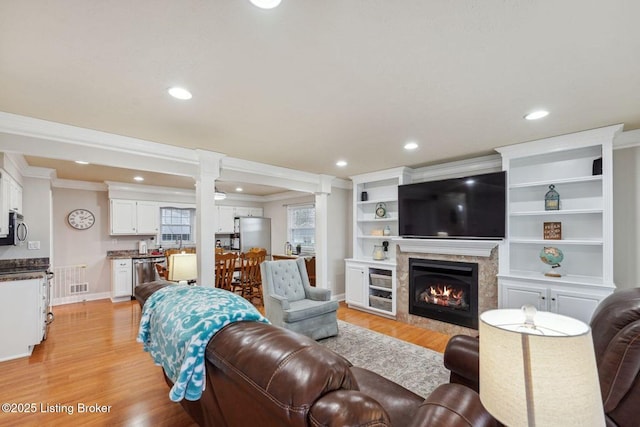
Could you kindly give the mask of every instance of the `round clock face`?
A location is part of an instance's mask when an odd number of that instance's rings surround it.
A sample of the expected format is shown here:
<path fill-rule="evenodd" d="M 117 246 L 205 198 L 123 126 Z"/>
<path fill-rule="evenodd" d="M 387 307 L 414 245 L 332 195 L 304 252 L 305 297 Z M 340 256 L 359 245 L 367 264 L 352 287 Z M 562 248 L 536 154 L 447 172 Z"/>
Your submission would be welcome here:
<path fill-rule="evenodd" d="M 376 217 L 380 218 L 384 218 L 386 215 L 386 205 L 382 203 L 379 203 L 376 207 L 375 213 Z"/>
<path fill-rule="evenodd" d="M 95 218 L 92 212 L 84 209 L 77 209 L 70 212 L 68 216 L 68 221 L 69 225 L 76 229 L 80 230 L 84 230 L 89 228 L 93 226 L 95 222 Z"/>

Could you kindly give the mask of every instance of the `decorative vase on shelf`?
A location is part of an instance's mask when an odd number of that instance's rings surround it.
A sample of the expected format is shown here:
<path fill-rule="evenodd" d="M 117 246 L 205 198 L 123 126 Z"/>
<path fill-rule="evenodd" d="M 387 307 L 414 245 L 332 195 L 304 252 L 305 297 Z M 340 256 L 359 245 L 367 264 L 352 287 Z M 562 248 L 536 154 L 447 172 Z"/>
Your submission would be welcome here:
<path fill-rule="evenodd" d="M 548 272 L 545 273 L 545 276 L 552 277 L 562 277 L 558 269 L 561 267 L 560 262 L 562 262 L 564 258 L 563 254 L 561 250 L 555 247 L 544 247 L 541 251 L 539 255 L 542 262 L 552 267 Z"/>
<path fill-rule="evenodd" d="M 555 185 L 549 185 L 549 191 L 545 195 L 545 210 L 559 210 L 560 206 L 560 198 L 559 194 L 555 189 Z"/>
<path fill-rule="evenodd" d="M 385 253 L 382 245 L 374 245 L 373 253 L 372 256 L 374 260 L 384 260 L 385 258 Z"/>

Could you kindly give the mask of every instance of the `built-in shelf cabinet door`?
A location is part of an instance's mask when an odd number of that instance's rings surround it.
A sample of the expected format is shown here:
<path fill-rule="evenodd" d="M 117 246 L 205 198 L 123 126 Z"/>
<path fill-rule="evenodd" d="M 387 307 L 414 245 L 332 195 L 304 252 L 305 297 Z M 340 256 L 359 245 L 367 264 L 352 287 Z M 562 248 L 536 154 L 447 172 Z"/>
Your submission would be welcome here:
<path fill-rule="evenodd" d="M 366 267 L 360 264 L 356 264 L 348 262 L 346 263 L 345 280 L 346 284 L 345 289 L 345 297 L 347 304 L 363 307 L 367 307 L 365 290 L 366 282 L 365 283 L 366 274 L 365 276 Z"/>

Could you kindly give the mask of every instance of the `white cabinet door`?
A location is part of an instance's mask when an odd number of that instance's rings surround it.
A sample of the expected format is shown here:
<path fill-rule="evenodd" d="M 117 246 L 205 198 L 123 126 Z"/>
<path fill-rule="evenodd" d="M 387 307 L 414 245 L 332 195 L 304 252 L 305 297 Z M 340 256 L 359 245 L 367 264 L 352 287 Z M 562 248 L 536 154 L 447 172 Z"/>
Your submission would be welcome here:
<path fill-rule="evenodd" d="M 110 204 L 110 234 L 115 235 L 119 234 L 126 235 L 132 235 L 136 234 L 137 210 L 136 201 L 130 200 L 111 199 Z"/>
<path fill-rule="evenodd" d="M 138 201 L 137 203 L 136 220 L 136 228 L 137 234 L 157 235 L 159 230 L 159 207 L 157 202 L 143 201 Z"/>
<path fill-rule="evenodd" d="M 250 208 L 248 207 L 236 207 L 234 208 L 235 212 L 235 216 L 240 217 L 244 217 L 249 216 L 250 212 Z"/>
<path fill-rule="evenodd" d="M 564 289 L 552 288 L 549 293 L 550 298 L 550 310 L 560 314 L 575 318 L 589 324 L 592 316 L 599 303 L 609 294 L 606 293 L 582 291 L 578 292 Z"/>
<path fill-rule="evenodd" d="M 9 175 L 5 172 L 0 170 L 0 236 L 5 237 L 8 235 L 9 221 Z"/>
<path fill-rule="evenodd" d="M 533 285 L 523 285 L 508 283 L 500 283 L 501 291 L 500 289 L 501 301 L 500 308 L 511 308 L 518 309 L 527 304 L 535 306 L 539 310 L 547 311 L 547 288 Z"/>
<path fill-rule="evenodd" d="M 112 261 L 112 299 L 115 299 L 119 297 L 131 297 L 132 293 L 132 259 L 117 259 Z"/>
<path fill-rule="evenodd" d="M 230 206 L 218 206 L 218 224 L 217 233 L 223 233 L 230 234 L 234 232 L 234 220 L 235 208 Z"/>
<path fill-rule="evenodd" d="M 259 208 L 251 207 L 253 208 L 249 208 L 248 216 L 262 217 L 263 215 L 263 208 Z"/>
<path fill-rule="evenodd" d="M 4 326 L 0 330 L 0 361 L 29 356 L 33 346 L 41 342 L 43 329 L 40 320 L 41 281 L 37 279 L 5 281 L 0 287 L 0 321 Z"/>
<path fill-rule="evenodd" d="M 15 180 L 8 175 L 9 197 L 8 196 L 9 204 L 9 210 L 15 212 L 22 213 L 22 198 L 23 190 L 21 185 Z"/>
<path fill-rule="evenodd" d="M 366 276 L 365 267 L 357 264 L 352 264 L 347 262 L 345 276 L 345 298 L 347 303 L 360 306 L 367 307 L 368 303 L 367 298 L 368 296 L 365 290 L 367 283 L 365 280 Z"/>

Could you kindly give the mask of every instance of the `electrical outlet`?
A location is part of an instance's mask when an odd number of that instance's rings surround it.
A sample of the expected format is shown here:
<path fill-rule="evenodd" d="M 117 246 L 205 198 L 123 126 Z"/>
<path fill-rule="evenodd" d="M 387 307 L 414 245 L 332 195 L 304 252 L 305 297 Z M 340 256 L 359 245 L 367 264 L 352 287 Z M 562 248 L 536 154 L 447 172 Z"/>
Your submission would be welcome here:
<path fill-rule="evenodd" d="M 39 250 L 40 248 L 40 241 L 28 241 L 28 249 L 31 250 Z"/>

